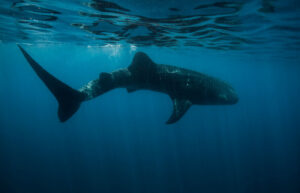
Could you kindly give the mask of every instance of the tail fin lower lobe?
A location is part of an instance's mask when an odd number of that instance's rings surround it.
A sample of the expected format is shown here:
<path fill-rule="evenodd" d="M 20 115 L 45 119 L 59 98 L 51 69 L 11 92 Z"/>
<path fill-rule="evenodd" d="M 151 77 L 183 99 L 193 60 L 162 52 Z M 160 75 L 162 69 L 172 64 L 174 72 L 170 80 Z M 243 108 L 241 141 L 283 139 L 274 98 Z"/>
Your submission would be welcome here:
<path fill-rule="evenodd" d="M 36 62 L 31 57 L 22 47 L 18 45 L 18 46 L 29 63 L 38 76 L 44 83 L 56 98 L 59 104 L 58 115 L 60 122 L 64 122 L 70 118 L 79 108 L 80 107 L 80 103 L 85 100 L 85 94 L 75 90 L 59 80 L 49 73 L 44 69 Z"/>

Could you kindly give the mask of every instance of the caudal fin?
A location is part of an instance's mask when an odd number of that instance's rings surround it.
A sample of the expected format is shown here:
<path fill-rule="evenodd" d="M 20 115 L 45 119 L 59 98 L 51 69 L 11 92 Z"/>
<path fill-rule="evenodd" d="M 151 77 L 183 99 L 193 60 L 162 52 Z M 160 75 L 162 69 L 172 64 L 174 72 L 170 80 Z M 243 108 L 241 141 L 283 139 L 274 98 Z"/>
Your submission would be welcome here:
<path fill-rule="evenodd" d="M 67 120 L 79 109 L 80 105 L 80 104 L 85 98 L 85 94 L 75 90 L 59 80 L 49 73 L 44 69 L 36 62 L 31 57 L 22 47 L 18 45 L 18 46 L 34 71 L 35 71 L 38 76 L 44 83 L 56 98 L 59 104 L 58 112 L 58 116 L 60 121 L 63 122 Z"/>

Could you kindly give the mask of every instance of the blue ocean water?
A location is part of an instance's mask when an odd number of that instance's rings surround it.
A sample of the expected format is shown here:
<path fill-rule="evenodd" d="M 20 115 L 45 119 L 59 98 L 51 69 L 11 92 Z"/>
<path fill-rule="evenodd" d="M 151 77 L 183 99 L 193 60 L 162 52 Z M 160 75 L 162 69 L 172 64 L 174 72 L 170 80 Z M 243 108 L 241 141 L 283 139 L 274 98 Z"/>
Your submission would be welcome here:
<path fill-rule="evenodd" d="M 296 193 L 300 192 L 300 57 L 300 4 L 297 0 L 211 1 L 175 0 L 171 1 L 157 0 L 144 1 L 130 0 L 115 1 L 87 0 L 46 1 L 36 0 L 1 0 L 0 5 L 0 188 L 0 193 L 42 193 L 65 192 L 80 193 L 86 192 L 121 193 L 222 193 Z M 136 52 L 141 51 L 146 53 L 157 63 L 173 65 L 202 72 L 221 79 L 231 84 L 239 95 L 239 103 L 228 106 L 192 106 L 179 122 L 171 125 L 165 124 L 171 114 L 173 106 L 169 96 L 161 93 L 144 90 L 129 93 L 124 89 L 116 89 L 83 104 L 75 115 L 65 123 L 60 123 L 57 117 L 57 101 L 30 67 L 16 44 L 21 44 L 35 60 L 49 72 L 72 87 L 77 89 L 91 80 L 98 78 L 101 72 L 108 72 L 128 66 Z"/>

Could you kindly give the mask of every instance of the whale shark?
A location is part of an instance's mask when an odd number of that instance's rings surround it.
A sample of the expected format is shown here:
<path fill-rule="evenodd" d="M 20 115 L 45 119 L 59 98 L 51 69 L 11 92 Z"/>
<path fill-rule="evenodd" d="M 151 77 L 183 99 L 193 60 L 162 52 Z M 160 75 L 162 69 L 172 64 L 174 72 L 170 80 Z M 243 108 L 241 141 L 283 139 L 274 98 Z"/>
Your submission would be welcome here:
<path fill-rule="evenodd" d="M 128 93 L 144 89 L 168 94 L 173 102 L 173 112 L 165 124 L 171 124 L 176 122 L 182 118 L 182 117 L 192 105 L 230 105 L 238 103 L 238 96 L 232 86 L 223 81 L 203 73 L 174 66 L 163 64 L 158 64 L 152 61 L 148 55 L 142 52 L 137 52 L 134 57 L 130 65 L 126 68 L 121 68 L 109 73 L 105 72 L 100 73 L 99 78 L 91 81 L 78 90 L 76 90 L 59 80 L 43 68 L 19 45 L 18 46 L 28 62 L 37 75 L 44 83 L 54 96 L 58 102 L 58 117 L 61 122 L 67 121 L 79 108 L 81 103 L 95 98 L 111 90 L 118 88 L 123 88 L 127 89 Z"/>

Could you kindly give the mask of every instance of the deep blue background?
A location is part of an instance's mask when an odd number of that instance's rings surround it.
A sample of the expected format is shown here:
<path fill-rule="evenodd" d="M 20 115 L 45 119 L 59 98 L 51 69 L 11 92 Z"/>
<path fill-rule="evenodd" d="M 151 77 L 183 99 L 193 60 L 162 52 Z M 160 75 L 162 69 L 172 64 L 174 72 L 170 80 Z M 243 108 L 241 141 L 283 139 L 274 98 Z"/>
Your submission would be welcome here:
<path fill-rule="evenodd" d="M 67 123 L 59 123 L 57 116 L 57 104 L 54 98 L 35 74 L 14 44 L 0 44 L 0 193 L 25 192 L 61 193 L 70 192 L 78 193 L 89 192 L 119 192 L 191 193 L 195 192 L 212 193 L 252 192 L 295 193 L 300 192 L 300 104 L 299 100 L 300 86 L 300 68 L 298 59 L 290 60 L 257 53 L 249 55 L 232 52 L 211 51 L 198 49 L 167 49 L 151 47 L 137 50 L 146 52 L 157 63 L 171 64 L 203 72 L 227 81 L 238 91 L 240 102 L 233 106 L 193 106 L 178 123 L 171 125 L 164 124 L 172 112 L 172 103 L 167 95 L 149 91 L 139 91 L 128 94 L 125 89 L 117 89 L 83 104 L 78 112 Z M 90 80 L 97 78 L 100 72 L 108 72 L 129 65 L 134 54 L 127 46 L 122 47 L 117 51 L 110 48 L 91 48 L 69 45 L 40 47 L 42 46 L 23 46 L 45 69 L 74 88 L 79 88 Z"/>

